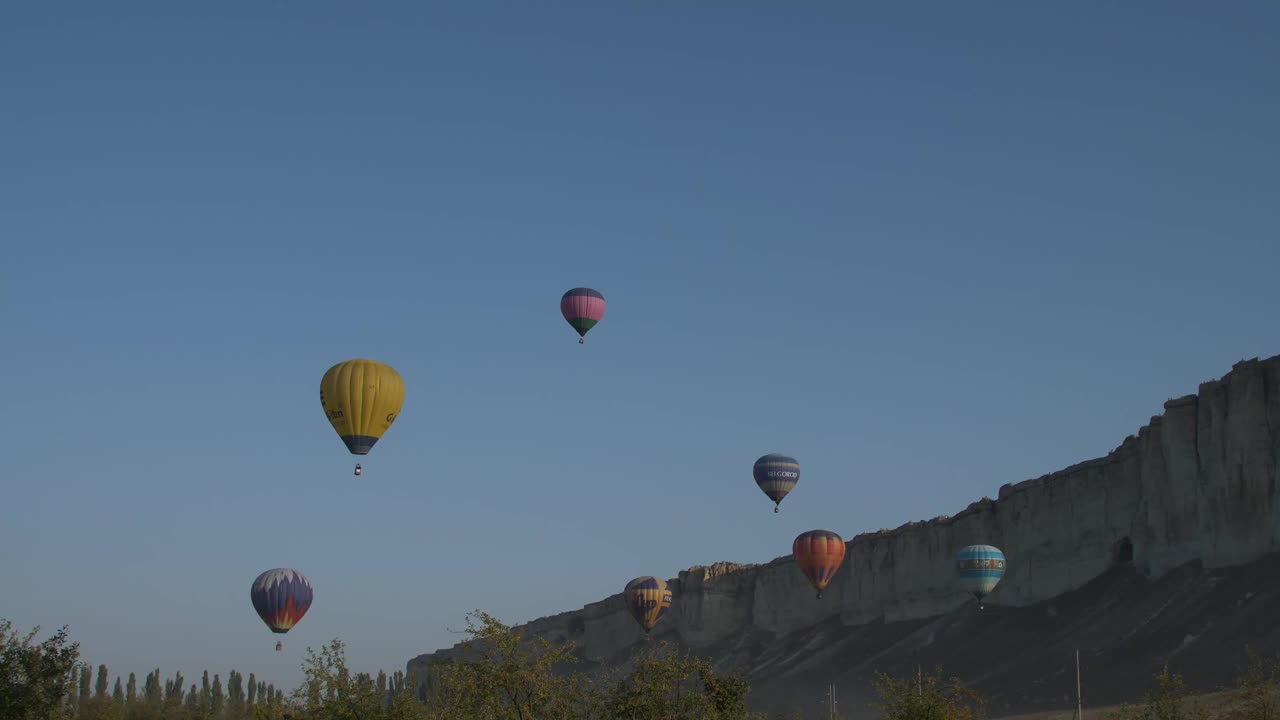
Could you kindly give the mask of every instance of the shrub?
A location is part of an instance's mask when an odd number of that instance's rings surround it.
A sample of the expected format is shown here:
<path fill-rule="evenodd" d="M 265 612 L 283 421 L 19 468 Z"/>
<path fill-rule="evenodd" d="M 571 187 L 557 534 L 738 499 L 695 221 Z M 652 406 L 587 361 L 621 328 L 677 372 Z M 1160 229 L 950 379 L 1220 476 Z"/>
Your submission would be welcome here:
<path fill-rule="evenodd" d="M 1207 720 L 1208 712 L 1204 706 L 1193 700 L 1180 674 L 1171 674 L 1167 664 L 1155 678 L 1156 686 L 1147 692 L 1140 704 L 1125 704 L 1108 716 L 1113 720 Z"/>
<path fill-rule="evenodd" d="M 875 686 L 880 701 L 871 704 L 882 713 L 883 720 L 982 720 L 986 713 L 986 702 L 982 695 L 967 687 L 957 678 L 945 679 L 940 669 L 930 673 L 917 672 L 914 677 L 896 678 L 884 673 L 876 673 Z"/>

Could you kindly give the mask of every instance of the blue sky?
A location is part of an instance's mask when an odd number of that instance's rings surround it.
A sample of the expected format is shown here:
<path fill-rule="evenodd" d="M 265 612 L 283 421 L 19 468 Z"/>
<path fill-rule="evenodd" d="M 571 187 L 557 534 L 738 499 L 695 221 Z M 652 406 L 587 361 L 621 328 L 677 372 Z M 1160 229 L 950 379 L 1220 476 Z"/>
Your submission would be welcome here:
<path fill-rule="evenodd" d="M 1280 353 L 1276 311 L 1280 129 L 1276 3 L 1149 2 L 1115 4 L 877 3 L 289 3 L 6 5 L 0 15 L 0 203 L 4 474 L 0 499 L 0 609 L 21 627 L 70 625 L 88 660 L 117 674 L 238 669 L 292 687 L 304 649 L 341 636 L 358 668 L 398 670 L 411 656 L 451 644 L 472 607 L 518 623 L 618 593 L 629 578 L 723 560 L 762 562 L 787 553 L 797 532 L 822 527 L 848 536 L 955 511 L 1000 487 L 1106 453 L 1174 398 L 1227 371 L 1238 359 Z M 332 363 L 367 356 L 396 366 L 408 384 L 405 410 L 354 479 L 352 458 L 322 416 L 317 383 Z M 253 577 L 276 565 L 301 569 L 317 587 L 314 607 L 278 652 L 247 598 Z M 802 479 L 777 516 L 750 476 L 755 458 L 775 450 L 799 458 Z M 580 284 L 601 290 L 610 306 L 584 347 L 558 313 L 559 295 Z"/>

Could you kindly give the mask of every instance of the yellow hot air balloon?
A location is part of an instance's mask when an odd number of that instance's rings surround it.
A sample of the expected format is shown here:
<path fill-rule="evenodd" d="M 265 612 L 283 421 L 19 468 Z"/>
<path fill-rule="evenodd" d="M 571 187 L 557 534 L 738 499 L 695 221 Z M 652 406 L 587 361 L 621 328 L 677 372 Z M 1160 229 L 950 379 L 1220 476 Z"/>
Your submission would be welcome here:
<path fill-rule="evenodd" d="M 404 401 L 405 389 L 401 376 L 390 365 L 367 359 L 354 359 L 336 364 L 325 373 L 320 383 L 320 398 L 326 417 L 353 455 L 366 455 L 390 427 L 400 412 Z M 360 468 L 357 464 L 356 474 L 360 475 Z"/>
<path fill-rule="evenodd" d="M 624 601 L 629 612 L 644 631 L 647 636 L 670 608 L 672 600 L 672 594 L 665 580 L 652 576 L 645 576 L 630 580 L 624 590 Z"/>

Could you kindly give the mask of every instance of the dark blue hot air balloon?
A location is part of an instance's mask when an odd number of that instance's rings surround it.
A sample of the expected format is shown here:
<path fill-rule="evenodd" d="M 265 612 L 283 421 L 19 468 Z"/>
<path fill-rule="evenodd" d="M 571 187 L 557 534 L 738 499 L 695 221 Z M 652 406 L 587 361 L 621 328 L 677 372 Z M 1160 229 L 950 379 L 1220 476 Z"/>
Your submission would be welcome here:
<path fill-rule="evenodd" d="M 251 601 L 255 610 L 263 621 L 274 633 L 286 634 L 305 614 L 313 602 L 313 588 L 308 579 L 298 571 L 287 568 L 276 568 L 262 572 L 251 585 Z M 277 642 L 276 651 L 283 650 L 282 642 Z"/>
<path fill-rule="evenodd" d="M 779 512 L 781 500 L 798 484 L 799 475 L 799 465 L 795 458 L 777 453 L 771 453 L 758 458 L 753 468 L 753 477 L 760 488 L 775 504 L 775 513 Z"/>

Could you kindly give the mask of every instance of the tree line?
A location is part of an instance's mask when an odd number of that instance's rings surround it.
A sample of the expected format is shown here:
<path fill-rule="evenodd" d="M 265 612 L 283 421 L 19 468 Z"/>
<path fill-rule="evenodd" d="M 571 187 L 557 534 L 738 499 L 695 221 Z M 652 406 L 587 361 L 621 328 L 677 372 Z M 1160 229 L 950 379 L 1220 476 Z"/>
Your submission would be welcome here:
<path fill-rule="evenodd" d="M 449 659 L 435 662 L 419 675 L 351 672 L 342 641 L 336 639 L 315 651 L 308 647 L 303 684 L 288 692 L 233 670 L 223 679 L 205 671 L 199 683 L 187 683 L 180 672 L 166 679 L 156 668 L 139 683 L 135 674 L 112 679 L 106 666 L 91 667 L 80 660 L 78 643 L 70 643 L 65 626 L 42 643 L 33 642 L 39 628 L 20 638 L 9 622 L 0 618 L 0 720 L 754 720 L 766 716 L 748 711 L 749 684 L 739 673 L 717 673 L 707 661 L 664 642 L 644 642 L 627 669 L 608 668 L 585 672 L 572 668 L 578 660 L 572 644 L 554 646 L 541 637 L 532 638 L 479 610 L 467 616 L 467 638 Z M 1280 720 L 1280 661 L 1251 654 L 1252 664 L 1238 677 L 1237 686 L 1209 700 L 1191 695 L 1181 677 L 1163 669 L 1142 701 L 1119 708 L 1107 720 Z M 940 669 L 902 678 L 876 672 L 874 679 L 878 700 L 871 705 L 884 720 L 985 720 L 987 700 L 957 678 L 946 678 Z"/>
<path fill-rule="evenodd" d="M 247 680 L 236 670 L 229 671 L 225 688 L 219 675 L 215 674 L 211 681 L 207 669 L 203 674 L 200 685 L 193 683 L 187 688 L 181 672 L 162 680 L 160 670 L 156 669 L 146 675 L 140 689 L 135 673 L 130 673 L 126 682 L 116 675 L 113 688 L 109 690 L 109 675 L 107 666 L 98 664 L 94 681 L 94 671 L 89 665 L 82 665 L 78 673 L 71 674 L 63 704 L 71 717 L 86 720 L 148 720 L 165 717 L 178 717 L 195 719 L 248 720 L 253 718 L 253 708 L 260 703 L 268 704 L 282 700 L 284 693 L 269 683 L 258 681 L 251 672 Z"/>
<path fill-rule="evenodd" d="M 20 638 L 6 619 L 0 622 L 0 718 L 6 720 L 568 720 L 678 718 L 706 720 L 747 720 L 747 684 L 740 676 L 716 674 L 707 662 L 664 643 L 648 643 L 634 659 L 634 667 L 626 673 L 585 673 L 565 672 L 577 659 L 572 645 L 553 646 L 541 638 L 526 639 L 520 631 L 479 610 L 467 616 L 467 639 L 459 646 L 462 658 L 436 663 L 412 680 L 404 672 L 370 674 L 350 671 L 343 642 L 337 638 L 316 651 L 308 647 L 303 684 L 289 692 L 233 670 L 225 678 L 205 671 L 199 683 L 187 683 L 180 672 L 166 679 L 157 668 L 140 681 L 135 674 L 112 677 L 106 665 L 91 666 L 80 660 L 78 643 L 71 643 L 65 626 L 41 643 L 33 642 L 39 628 Z"/>

